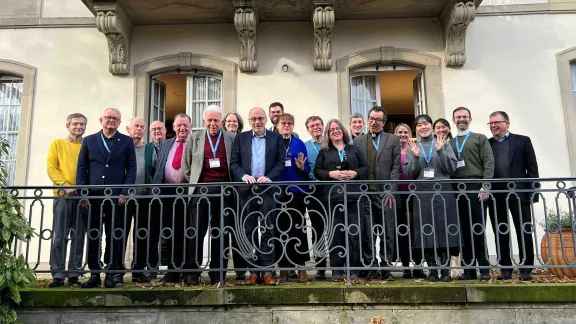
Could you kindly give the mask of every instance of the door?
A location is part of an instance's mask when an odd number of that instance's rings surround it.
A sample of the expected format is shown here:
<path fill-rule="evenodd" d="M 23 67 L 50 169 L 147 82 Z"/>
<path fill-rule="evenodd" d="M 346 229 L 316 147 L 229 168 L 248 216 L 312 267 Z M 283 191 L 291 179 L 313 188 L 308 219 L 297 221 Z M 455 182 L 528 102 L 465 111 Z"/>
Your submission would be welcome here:
<path fill-rule="evenodd" d="M 157 120 L 165 123 L 166 99 L 166 85 L 164 82 L 154 79 L 152 80 L 151 103 L 151 107 L 149 119 L 149 124 Z"/>
<path fill-rule="evenodd" d="M 216 105 L 221 107 L 222 103 L 222 79 L 220 75 L 204 74 L 194 74 L 187 77 L 186 94 L 186 113 L 192 118 L 192 128 L 196 130 L 200 129 L 204 129 L 203 118 L 203 110 L 210 105 Z"/>
<path fill-rule="evenodd" d="M 414 110 L 415 116 L 421 115 L 426 113 L 426 98 L 424 80 L 423 73 L 420 73 L 414 78 L 413 83 Z"/>

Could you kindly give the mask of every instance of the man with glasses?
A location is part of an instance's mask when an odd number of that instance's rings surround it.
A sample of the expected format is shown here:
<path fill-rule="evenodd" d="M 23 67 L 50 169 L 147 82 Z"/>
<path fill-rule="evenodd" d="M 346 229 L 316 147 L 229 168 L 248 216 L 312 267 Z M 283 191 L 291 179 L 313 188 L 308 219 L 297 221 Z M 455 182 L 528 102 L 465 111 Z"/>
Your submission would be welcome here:
<path fill-rule="evenodd" d="M 273 126 L 271 126 L 269 130 L 272 132 L 278 133 L 279 132 L 277 128 L 278 117 L 282 114 L 284 113 L 284 107 L 282 103 L 278 102 L 273 102 L 269 107 L 269 117 L 271 122 Z M 298 134 L 294 132 L 292 134 L 297 138 L 299 138 Z"/>
<path fill-rule="evenodd" d="M 349 127 L 350 135 L 352 143 L 353 142 L 355 138 L 361 135 L 363 135 L 365 125 L 364 118 L 361 113 L 355 113 L 350 116 Z"/>
<path fill-rule="evenodd" d="M 475 180 L 484 179 L 489 180 L 493 178 L 494 172 L 494 159 L 491 147 L 487 138 L 482 134 L 471 132 L 469 128 L 472 120 L 470 110 L 465 107 L 458 107 L 453 112 L 453 123 L 457 126 L 458 133 L 450 142 L 458 160 L 456 171 L 451 174 L 451 179 Z M 489 263 L 484 229 L 486 225 L 486 221 L 481 201 L 488 198 L 480 182 L 465 183 L 465 191 L 456 195 L 462 239 L 462 266 L 479 266 L 488 267 Z M 477 280 L 477 273 L 475 269 L 464 269 L 464 274 L 459 278 L 463 280 Z M 490 281 L 490 268 L 484 268 L 479 271 L 481 281 Z M 459 183 L 454 183 L 454 190 L 459 191 Z"/>
<path fill-rule="evenodd" d="M 117 108 L 107 108 L 99 119 L 103 130 L 84 138 L 78 161 L 76 181 L 78 186 L 97 185 L 125 185 L 130 186 L 135 184 L 137 167 L 134 144 L 131 138 L 117 131 L 121 121 L 121 114 Z M 110 236 L 111 246 L 110 259 L 107 271 L 120 271 L 124 270 L 125 241 L 128 235 L 129 227 L 127 219 L 127 213 L 124 207 L 127 201 L 128 188 L 121 188 L 107 189 L 103 188 L 89 189 L 89 196 L 105 196 L 111 193 L 108 200 L 100 198 L 91 199 L 82 201 L 82 206 L 90 209 L 88 239 L 88 265 L 92 273 L 88 281 L 82 284 L 81 288 L 95 288 L 101 285 L 100 273 L 102 269 L 100 264 L 102 229 L 102 223 L 107 223 L 111 230 Z M 119 284 L 123 284 L 123 272 L 112 272 L 106 274 L 105 283 L 105 288 L 114 288 Z"/>
<path fill-rule="evenodd" d="M 534 263 L 534 251 L 532 211 L 532 203 L 538 202 L 539 196 L 528 191 L 517 192 L 523 190 L 535 190 L 540 183 L 530 182 L 514 182 L 515 189 L 511 195 L 505 192 L 499 193 L 493 193 L 490 199 L 487 203 L 497 242 L 496 246 L 502 270 L 498 280 L 507 280 L 511 279 L 513 267 L 511 259 L 510 242 L 510 224 L 508 220 L 508 209 L 516 230 L 520 260 L 520 281 L 532 281 L 532 267 Z M 509 129 L 510 123 L 508 114 L 503 111 L 495 111 L 490 116 L 489 127 L 493 136 L 489 141 L 493 151 L 495 164 L 494 173 L 494 179 L 525 178 L 539 178 L 538 164 L 533 146 L 529 137 L 510 133 Z M 493 183 L 492 190 L 508 190 L 508 182 Z"/>
<path fill-rule="evenodd" d="M 252 130 L 240 133 L 235 138 L 230 165 L 233 181 L 246 183 L 251 185 L 268 183 L 279 180 L 285 165 L 285 159 L 282 138 L 278 133 L 266 131 L 266 115 L 264 110 L 257 106 L 249 111 L 249 120 Z M 245 234 L 250 244 L 254 245 L 257 253 L 257 259 L 249 261 L 257 264 L 261 267 L 271 267 L 275 259 L 275 252 L 272 248 L 275 235 L 274 230 L 276 219 L 274 210 L 275 204 L 274 193 L 278 194 L 277 188 L 265 186 L 261 186 L 256 189 L 251 186 L 242 186 L 237 190 L 241 200 L 240 206 L 248 206 L 239 216 L 239 220 L 244 226 Z M 258 272 L 252 271 L 250 276 L 243 284 L 248 285 L 256 285 L 260 279 L 266 285 L 276 285 L 270 268 L 260 277 Z M 258 244 L 259 220 L 261 231 L 260 243 Z M 249 254 L 253 253 L 252 249 L 248 251 L 239 251 Z"/>
<path fill-rule="evenodd" d="M 395 202 L 393 195 L 397 188 L 397 184 L 391 187 L 391 193 L 383 194 L 385 188 L 383 184 L 378 185 L 372 184 L 369 188 L 371 195 L 365 205 L 365 214 L 361 219 L 362 247 L 363 259 L 367 261 L 371 267 L 378 267 L 378 262 L 375 254 L 376 250 L 375 244 L 376 237 L 380 237 L 380 253 L 381 262 L 380 267 L 392 267 L 395 254 L 395 216 L 393 207 Z M 385 109 L 379 106 L 374 106 L 369 113 L 369 133 L 358 136 L 354 139 L 354 143 L 366 159 L 368 167 L 368 180 L 399 180 L 401 173 L 400 165 L 401 155 L 399 137 L 383 132 L 387 117 Z M 382 270 L 381 274 L 382 280 L 393 281 L 394 277 L 389 270 Z M 375 270 L 370 270 L 367 276 L 368 281 L 379 279 L 379 273 Z"/>
<path fill-rule="evenodd" d="M 152 138 L 154 147 L 156 154 L 159 154 L 160 147 L 163 141 L 164 142 L 165 140 L 167 131 L 165 126 L 163 122 L 156 120 L 157 121 L 153 121 L 150 125 L 150 137 Z"/>
<path fill-rule="evenodd" d="M 82 267 L 82 261 L 86 228 L 86 216 L 85 209 L 78 209 L 78 200 L 67 199 L 67 197 L 76 195 L 76 189 L 68 188 L 76 184 L 77 163 L 83 136 L 85 132 L 87 120 L 85 116 L 79 113 L 73 113 L 66 118 L 66 127 L 69 133 L 67 138 L 53 140 L 48 151 L 47 164 L 48 174 L 54 185 L 63 188 L 54 190 L 54 195 L 60 199 L 54 199 L 52 238 L 52 244 L 50 252 L 50 267 L 53 279 L 49 286 L 50 288 L 64 286 L 64 280 L 67 276 L 69 286 L 80 285 L 78 278 Z M 70 237 L 70 249 L 68 261 L 68 274 L 65 273 L 66 253 L 68 245 L 68 237 Z"/>

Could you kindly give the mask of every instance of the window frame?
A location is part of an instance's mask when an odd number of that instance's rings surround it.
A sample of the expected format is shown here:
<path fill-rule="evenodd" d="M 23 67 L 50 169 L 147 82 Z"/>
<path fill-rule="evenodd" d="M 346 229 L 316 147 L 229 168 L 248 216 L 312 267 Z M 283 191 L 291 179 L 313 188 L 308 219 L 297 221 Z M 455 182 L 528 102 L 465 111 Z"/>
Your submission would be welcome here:
<path fill-rule="evenodd" d="M 19 103 L 13 103 L 11 99 L 7 104 L 0 104 L 0 107 L 7 106 L 7 111 L 5 123 L 0 124 L 0 137 L 3 137 L 10 142 L 8 139 L 10 135 L 16 135 L 15 145 L 9 146 L 9 154 L 7 158 L 2 160 L 8 173 L 7 182 L 8 186 L 14 185 L 14 181 L 16 176 L 16 170 L 18 147 L 18 140 L 20 135 L 20 116 L 22 109 L 22 94 L 20 94 Z M 12 98 L 12 91 L 16 88 L 12 85 L 16 83 L 21 84 L 21 91 L 23 91 L 23 87 L 24 81 L 22 77 L 11 74 L 4 74 L 0 73 L 0 84 L 4 83 L 10 85 L 10 95 Z M 12 123 L 12 108 L 18 106 L 18 125 L 15 125 L 16 130 L 9 130 Z"/>
<path fill-rule="evenodd" d="M 192 120 L 192 129 L 193 131 L 206 129 L 200 120 L 198 127 L 194 127 L 194 118 L 193 109 L 195 103 L 205 103 L 204 109 L 209 105 L 219 101 L 219 107 L 223 107 L 224 103 L 223 92 L 223 75 L 217 73 L 206 71 L 198 71 L 193 73 L 189 73 L 187 78 L 186 93 L 186 113 Z M 206 92 L 206 100 L 200 100 L 194 99 L 194 77 L 205 77 Z M 220 100 L 217 101 L 208 99 L 208 79 L 209 77 L 220 81 Z M 192 78 L 191 82 L 188 81 L 188 78 Z"/>
<path fill-rule="evenodd" d="M 572 69 L 576 67 L 576 47 L 573 47 L 556 54 L 557 60 L 558 72 L 564 116 L 564 126 L 565 128 L 571 177 L 576 177 L 576 86 L 576 81 L 572 79 Z"/>

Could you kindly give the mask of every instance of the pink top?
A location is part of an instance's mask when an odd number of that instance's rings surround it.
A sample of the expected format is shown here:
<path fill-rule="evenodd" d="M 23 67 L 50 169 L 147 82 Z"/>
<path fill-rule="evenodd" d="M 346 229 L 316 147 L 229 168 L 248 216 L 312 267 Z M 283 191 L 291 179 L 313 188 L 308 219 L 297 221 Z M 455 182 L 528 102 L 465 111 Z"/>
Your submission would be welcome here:
<path fill-rule="evenodd" d="M 165 180 L 165 183 L 184 183 L 184 165 L 183 160 L 181 166 L 177 171 L 172 166 L 173 159 L 180 140 L 175 140 L 169 152 L 165 167 L 165 172 L 164 176 Z M 185 152 L 186 142 L 184 142 L 184 150 Z M 182 155 L 182 160 L 184 157 Z"/>
<path fill-rule="evenodd" d="M 401 173 L 400 180 L 412 180 L 412 178 L 407 175 L 404 171 L 404 164 L 406 157 L 406 153 L 401 153 Z M 408 191 L 409 184 L 407 183 L 398 185 L 398 191 Z"/>

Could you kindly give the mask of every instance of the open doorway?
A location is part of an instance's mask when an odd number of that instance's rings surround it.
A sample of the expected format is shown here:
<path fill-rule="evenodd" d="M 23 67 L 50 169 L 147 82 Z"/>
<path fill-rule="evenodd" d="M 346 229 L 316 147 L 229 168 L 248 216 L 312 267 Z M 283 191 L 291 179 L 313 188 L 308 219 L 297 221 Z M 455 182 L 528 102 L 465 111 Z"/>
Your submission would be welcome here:
<path fill-rule="evenodd" d="M 426 113 L 426 97 L 424 91 L 424 75 L 422 70 L 416 67 L 392 65 L 393 66 L 369 66 L 351 71 L 351 113 L 361 113 L 367 121 L 368 112 L 374 105 L 379 105 L 385 108 L 388 113 L 387 123 L 384 130 L 389 133 L 393 133 L 396 126 L 401 123 L 406 123 L 412 128 L 415 116 L 421 114 Z"/>

